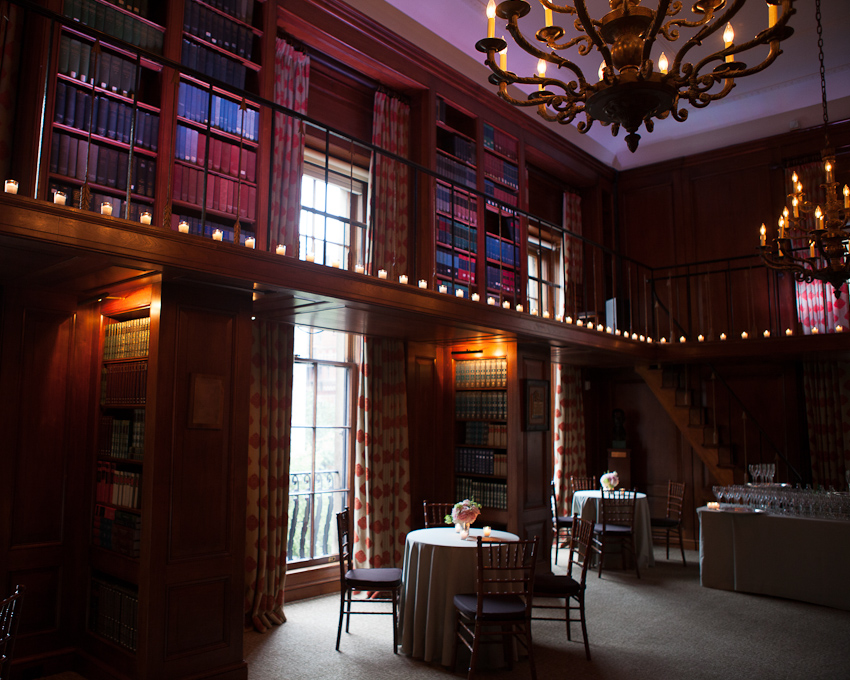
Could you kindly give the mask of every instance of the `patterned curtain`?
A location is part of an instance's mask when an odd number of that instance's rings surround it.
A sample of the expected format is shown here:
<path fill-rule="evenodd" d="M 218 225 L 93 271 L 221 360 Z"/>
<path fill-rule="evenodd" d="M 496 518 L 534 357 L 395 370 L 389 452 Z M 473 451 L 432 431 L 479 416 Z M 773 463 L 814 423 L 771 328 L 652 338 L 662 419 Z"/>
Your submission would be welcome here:
<path fill-rule="evenodd" d="M 836 325 L 850 326 L 850 300 L 847 282 L 840 289 L 840 297 L 836 298 L 832 286 L 818 281 L 810 282 L 796 282 L 798 319 L 805 334 L 811 334 L 813 327 L 817 327 L 820 333 L 833 332 Z M 811 204 L 824 206 L 826 202 L 825 190 L 821 183 L 824 179 L 823 163 L 818 162 L 786 168 L 786 186 L 790 188 L 792 184 L 791 177 L 795 171 Z M 806 229 L 814 227 L 814 218 L 810 215 L 804 222 Z M 794 241 L 794 248 L 808 248 L 808 242 Z"/>
<path fill-rule="evenodd" d="M 257 631 L 263 632 L 272 625 L 284 623 L 283 603 L 286 568 L 286 535 L 288 504 L 288 489 L 293 346 L 293 327 L 262 321 L 254 321 L 249 412 L 249 442 L 246 550 L 246 591 L 244 609 L 246 617 Z"/>
<path fill-rule="evenodd" d="M 828 489 L 831 485 L 837 490 L 846 490 L 847 482 L 845 475 L 850 468 L 850 362 L 804 362 L 804 387 L 813 483 Z"/>
<path fill-rule="evenodd" d="M 579 309 L 578 301 L 583 295 L 582 287 L 583 267 L 583 242 L 565 232 L 582 235 L 581 200 L 579 195 L 573 193 L 565 192 L 563 196 L 563 226 L 565 230 L 563 247 L 564 261 L 564 279 L 565 303 L 564 314 L 574 316 Z"/>
<path fill-rule="evenodd" d="M 409 175 L 407 166 L 375 152 L 372 159 L 371 205 L 372 213 L 367 230 L 367 271 L 376 275 L 378 269 L 387 269 L 390 281 L 402 274 L 410 274 L 407 260 Z M 410 130 L 410 107 L 392 95 L 378 90 L 374 99 L 372 141 L 374 145 L 404 158 L 408 157 Z"/>
<path fill-rule="evenodd" d="M 298 233 L 300 217 L 301 191 L 304 145 L 304 126 L 301 120 L 276 112 L 274 124 L 272 199 L 270 219 L 270 251 L 280 244 L 287 246 L 289 256 L 298 257 Z M 307 114 L 310 57 L 298 51 L 284 40 L 277 38 L 276 43 L 275 68 L 275 103 L 302 114 Z"/>
<path fill-rule="evenodd" d="M 14 123 L 15 115 L 16 95 L 18 84 L 19 60 L 21 45 L 21 20 L 22 13 L 17 6 L 3 1 L 0 5 L 0 40 L 2 44 L 2 52 L 0 52 L 0 169 L 3 178 L 12 178 L 14 174 L 11 169 L 11 151 L 14 145 L 13 139 L 15 128 Z M 26 187 L 21 186 L 19 191 L 24 192 Z M 24 178 L 18 178 L 20 182 Z"/>
<path fill-rule="evenodd" d="M 401 566 L 406 536 L 411 527 L 408 433 L 404 346 L 401 341 L 363 338 L 358 406 L 353 499 L 354 533 L 353 548 L 355 567 Z"/>
<path fill-rule="evenodd" d="M 555 485 L 559 514 L 566 515 L 572 514 L 569 505 L 569 476 L 587 476 L 585 440 L 585 426 L 581 368 L 563 364 L 554 364 L 555 381 L 554 452 L 553 478 Z"/>

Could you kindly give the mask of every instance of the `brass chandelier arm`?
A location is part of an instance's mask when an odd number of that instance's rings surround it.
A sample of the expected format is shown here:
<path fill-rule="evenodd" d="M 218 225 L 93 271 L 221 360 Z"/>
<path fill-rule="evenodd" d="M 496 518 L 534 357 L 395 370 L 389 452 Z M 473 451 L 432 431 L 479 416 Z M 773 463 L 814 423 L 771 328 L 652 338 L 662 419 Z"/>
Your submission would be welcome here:
<path fill-rule="evenodd" d="M 556 54 L 543 51 L 527 40 L 519 29 L 517 21 L 518 18 L 516 14 L 511 16 L 508 24 L 506 28 L 520 47 L 531 55 L 535 57 L 556 65 L 560 68 L 566 68 L 573 72 L 579 80 L 579 84 L 583 87 L 587 85 L 587 82 L 582 71 L 575 63 Z M 516 78 L 515 82 L 540 83 L 540 78 L 528 80 Z"/>
<path fill-rule="evenodd" d="M 611 53 L 604 41 L 596 29 L 592 20 L 587 11 L 585 0 L 575 0 L 575 9 L 585 31 L 597 47 L 604 59 L 607 68 L 613 73 L 614 71 Z"/>
<path fill-rule="evenodd" d="M 726 23 L 730 22 L 731 18 L 735 16 L 746 0 L 734 0 L 733 4 L 719 17 L 714 22 L 705 25 L 683 45 L 676 55 L 670 68 L 670 72 L 677 72 L 686 54 L 694 47 L 702 44 L 703 41 L 715 33 L 722 30 Z M 726 52 L 723 50 L 714 53 L 702 61 L 707 61 L 712 59 L 716 56 L 725 56 Z M 698 74 L 699 68 L 693 71 Z"/>
<path fill-rule="evenodd" d="M 658 7 L 655 14 L 654 19 L 644 40 L 643 50 L 641 59 L 644 64 L 650 59 L 651 49 L 656 39 L 657 34 L 667 14 L 671 0 L 660 0 Z M 677 1 L 676 3 L 681 9 L 681 3 Z M 670 11 L 677 11 L 675 7 Z"/>
<path fill-rule="evenodd" d="M 553 3 L 548 0 L 539 0 L 543 7 L 554 11 L 559 13 L 570 14 L 575 14 L 576 10 L 572 7 L 568 5 L 561 6 Z"/>
<path fill-rule="evenodd" d="M 700 90 L 696 84 L 687 90 L 686 95 L 690 104 L 695 108 L 705 108 L 712 101 L 718 100 L 728 95 L 735 85 L 734 78 L 723 78 L 724 84 L 723 89 L 716 93 L 710 93 L 709 91 L 717 77 L 712 74 L 706 74 L 701 80 L 709 80 L 713 83 L 704 90 Z"/>
<path fill-rule="evenodd" d="M 679 39 L 679 27 L 690 28 L 695 28 L 709 23 L 714 18 L 714 8 L 712 7 L 703 13 L 702 19 L 694 21 L 690 21 L 684 18 L 676 19 L 670 21 L 661 28 L 661 33 L 668 41 L 673 42 Z M 670 14 L 674 16 L 679 13 L 671 10 Z"/>

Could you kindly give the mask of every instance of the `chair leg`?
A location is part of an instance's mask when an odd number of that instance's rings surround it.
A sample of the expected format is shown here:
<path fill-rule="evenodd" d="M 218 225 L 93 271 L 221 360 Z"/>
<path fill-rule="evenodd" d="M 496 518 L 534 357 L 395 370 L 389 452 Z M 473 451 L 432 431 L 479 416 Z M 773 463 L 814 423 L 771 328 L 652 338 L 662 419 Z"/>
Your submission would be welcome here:
<path fill-rule="evenodd" d="M 526 620 L 525 625 L 527 651 L 531 673 L 532 680 L 536 680 L 537 677 L 532 644 L 532 632 L 530 620 Z"/>
<path fill-rule="evenodd" d="M 587 661 L 591 661 L 591 657 L 588 638 L 587 634 L 585 612 L 585 603 L 583 594 L 579 597 L 580 613 L 580 620 Z"/>
<path fill-rule="evenodd" d="M 683 562 L 683 566 L 687 567 L 685 556 L 683 544 L 683 538 L 681 524 L 678 528 L 678 532 L 680 548 L 682 558 Z"/>
<path fill-rule="evenodd" d="M 345 595 L 345 591 L 341 590 L 340 595 L 340 610 L 338 628 L 337 638 L 336 643 L 336 651 L 339 651 L 340 646 L 341 636 L 343 621 L 344 611 Z"/>
<path fill-rule="evenodd" d="M 475 668 L 476 668 L 479 648 L 479 642 L 481 634 L 481 622 L 476 618 L 473 636 L 471 656 L 467 679 L 469 680 L 473 680 Z"/>
<path fill-rule="evenodd" d="M 635 565 L 636 573 L 639 580 L 640 578 L 639 563 L 638 558 L 636 552 L 636 547 L 634 537 L 630 536 L 628 539 Z"/>
<path fill-rule="evenodd" d="M 571 604 L 570 606 L 571 597 L 568 595 L 565 599 L 565 607 L 566 613 L 565 617 L 566 621 L 566 626 L 567 640 L 571 642 Z"/>
<path fill-rule="evenodd" d="M 669 527 L 666 531 L 666 558 L 669 562 L 669 558 L 670 536 L 670 530 Z"/>
<path fill-rule="evenodd" d="M 598 578 L 601 578 L 603 562 L 604 562 L 605 546 L 605 541 L 603 538 L 600 542 L 599 550 L 597 555 L 598 563 Z"/>
<path fill-rule="evenodd" d="M 509 670 L 513 669 L 514 656 L 511 641 L 511 634 L 512 625 L 506 624 L 501 625 L 502 631 L 502 639 L 503 655 Z"/>
<path fill-rule="evenodd" d="M 397 654 L 398 641 L 397 637 L 398 633 L 398 603 L 400 590 L 396 589 L 392 594 L 393 604 L 392 602 L 393 610 L 392 614 L 393 624 L 393 640 L 394 654 Z"/>
<path fill-rule="evenodd" d="M 347 595 L 346 620 L 345 631 L 347 633 L 349 633 L 350 616 L 352 607 L 352 590 L 348 588 Z"/>

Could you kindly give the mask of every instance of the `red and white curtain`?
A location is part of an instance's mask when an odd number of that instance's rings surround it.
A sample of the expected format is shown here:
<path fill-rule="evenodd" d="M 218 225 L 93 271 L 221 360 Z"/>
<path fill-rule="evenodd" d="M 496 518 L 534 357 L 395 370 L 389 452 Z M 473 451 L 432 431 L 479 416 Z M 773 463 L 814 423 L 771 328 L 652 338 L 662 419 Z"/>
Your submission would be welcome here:
<path fill-rule="evenodd" d="M 837 324 L 847 328 L 850 324 L 850 301 L 847 282 L 840 288 L 840 296 L 836 298 L 832 285 L 816 281 L 810 283 L 796 282 L 798 320 L 805 334 L 812 334 L 812 328 L 817 328 L 819 333 L 833 332 Z M 808 200 L 813 205 L 826 206 L 826 194 L 823 186 L 824 176 L 823 164 L 819 162 L 786 168 L 786 185 L 791 191 L 792 183 L 792 175 L 796 172 Z M 808 215 L 806 229 L 814 227 L 814 217 Z M 808 243 L 800 241 L 794 243 L 795 248 L 808 248 Z"/>
<path fill-rule="evenodd" d="M 247 624 L 262 632 L 271 626 L 285 622 L 283 610 L 286 567 L 286 535 L 288 504 L 293 345 L 293 327 L 264 321 L 254 321 L 253 330 L 249 414 L 248 486 L 245 566 L 246 570 L 244 611 Z"/>
<path fill-rule="evenodd" d="M 363 338 L 358 400 L 353 499 L 354 534 L 353 553 L 356 567 L 401 567 L 406 536 L 411 528 L 408 432 L 404 345 L 401 341 L 370 338 Z"/>
<path fill-rule="evenodd" d="M 569 477 L 574 476 L 586 476 L 587 472 L 586 456 L 585 425 L 581 371 L 579 367 L 563 364 L 553 364 L 555 390 L 553 479 L 555 486 L 559 515 L 571 515 L 571 509 L 568 505 L 569 497 Z"/>
<path fill-rule="evenodd" d="M 289 255 L 298 257 L 298 237 L 301 203 L 301 189 L 304 148 L 304 124 L 298 118 L 276 112 L 274 123 L 273 158 L 269 249 L 273 250 L 278 244 L 286 245 Z M 275 103 L 301 114 L 307 114 L 310 58 L 279 37 L 276 41 L 275 68 Z"/>
<path fill-rule="evenodd" d="M 0 53 L 0 170 L 4 178 L 16 177 L 11 168 L 11 151 L 14 146 L 14 121 L 21 45 L 23 13 L 19 7 L 9 2 L 1 2 L 0 7 L 0 39 L 2 46 Z M 33 195 L 32 187 L 21 186 L 19 191 Z"/>
<path fill-rule="evenodd" d="M 583 242 L 569 233 L 582 235 L 581 200 L 579 195 L 566 191 L 563 196 L 563 226 L 565 230 L 563 247 L 564 291 L 564 304 L 563 315 L 575 316 L 578 308 L 577 300 L 581 297 L 582 292 L 581 288 L 583 273 Z"/>
<path fill-rule="evenodd" d="M 409 177 L 408 166 L 378 153 L 373 153 L 370 189 L 372 193 L 371 207 L 372 213 L 367 230 L 367 270 L 375 276 L 380 268 L 387 270 L 390 280 L 395 279 L 402 274 L 411 274 L 408 268 L 407 253 L 409 210 Z M 374 99 L 372 144 L 406 159 L 409 153 L 410 119 L 409 106 L 394 96 L 382 91 L 377 91 Z"/>
<path fill-rule="evenodd" d="M 812 477 L 814 485 L 821 485 L 827 489 L 831 486 L 838 490 L 846 490 L 847 482 L 845 475 L 850 468 L 850 362 L 831 361 L 827 362 L 805 362 L 804 367 L 804 382 L 810 455 L 812 467 Z"/>

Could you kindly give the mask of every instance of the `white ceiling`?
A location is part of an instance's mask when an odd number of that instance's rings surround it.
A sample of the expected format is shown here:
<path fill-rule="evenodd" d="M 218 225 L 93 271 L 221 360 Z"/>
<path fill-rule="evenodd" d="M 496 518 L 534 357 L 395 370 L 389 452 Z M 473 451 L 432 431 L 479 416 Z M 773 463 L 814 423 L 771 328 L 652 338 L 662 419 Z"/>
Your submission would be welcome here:
<path fill-rule="evenodd" d="M 800 129 L 823 124 L 814 0 L 796 0 L 797 13 L 789 20 L 795 34 L 782 44 L 783 54 L 765 71 L 737 80 L 733 92 L 703 109 L 688 108 L 688 121 L 678 122 L 671 117 L 657 122 L 651 134 L 640 128 L 641 141 L 634 155 L 626 147 L 623 129 L 615 139 L 610 128 L 594 123 L 588 134 L 580 134 L 573 125 L 548 124 L 537 116 L 533 107 L 523 109 L 546 125 L 551 125 L 563 136 L 603 162 L 617 169 L 631 168 Z M 349 4 L 495 93 L 496 88 L 486 81 L 490 71 L 483 63 L 485 56 L 474 49 L 475 42 L 486 35 L 485 0 L 346 0 Z M 850 2 L 846 0 L 822 0 L 822 19 L 830 122 L 850 118 Z M 767 10 L 764 0 L 750 0 L 732 21 L 738 45 L 767 26 Z M 508 69 L 520 75 L 534 75 L 536 60 L 516 46 L 497 18 L 496 35 L 508 39 Z M 574 48 L 562 54 L 578 64 L 592 81 L 601 60 L 595 49 L 588 57 L 579 57 Z M 533 0 L 531 13 L 519 22 L 524 35 L 531 37 L 543 24 L 543 7 Z M 653 57 L 664 48 L 670 61 L 676 49 L 689 35 L 684 28 L 678 42 L 670 44 L 659 37 Z M 592 17 L 600 18 L 610 9 L 608 0 L 586 0 Z M 768 53 L 766 47 L 740 58 L 751 66 Z M 689 10 L 694 0 L 683 0 L 682 17 L 693 18 Z M 572 23 L 559 21 L 555 19 L 572 35 Z M 651 9 L 658 5 L 655 0 L 644 0 L 643 4 Z M 703 54 L 722 47 L 705 45 Z M 513 95 L 525 98 L 517 89 Z"/>

